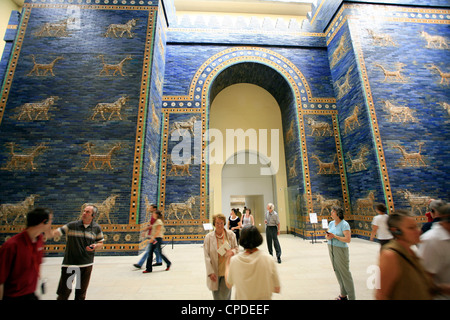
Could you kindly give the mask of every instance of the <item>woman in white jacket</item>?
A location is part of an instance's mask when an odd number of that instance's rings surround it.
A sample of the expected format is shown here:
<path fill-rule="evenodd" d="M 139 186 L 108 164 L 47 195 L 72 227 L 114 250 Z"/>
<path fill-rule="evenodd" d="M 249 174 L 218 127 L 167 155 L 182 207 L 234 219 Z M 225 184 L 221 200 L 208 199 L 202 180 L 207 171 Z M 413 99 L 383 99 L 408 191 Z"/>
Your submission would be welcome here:
<path fill-rule="evenodd" d="M 217 214 L 213 216 L 213 224 L 215 230 L 206 235 L 204 242 L 204 250 L 207 280 L 207 286 L 213 293 L 214 300 L 229 300 L 231 297 L 231 289 L 226 286 L 225 279 L 225 269 L 228 258 L 238 253 L 238 245 L 236 241 L 236 237 L 233 231 L 225 229 L 226 219 L 223 214 Z"/>
<path fill-rule="evenodd" d="M 270 254 L 260 251 L 257 247 L 261 245 L 263 241 L 261 234 L 255 226 L 246 226 L 241 230 L 240 244 L 245 250 L 245 251 L 229 259 L 227 265 L 225 276 L 227 286 L 230 288 L 234 285 L 236 290 L 235 296 L 236 300 L 270 300 L 273 292 L 280 293 L 280 281 L 275 262 Z"/>

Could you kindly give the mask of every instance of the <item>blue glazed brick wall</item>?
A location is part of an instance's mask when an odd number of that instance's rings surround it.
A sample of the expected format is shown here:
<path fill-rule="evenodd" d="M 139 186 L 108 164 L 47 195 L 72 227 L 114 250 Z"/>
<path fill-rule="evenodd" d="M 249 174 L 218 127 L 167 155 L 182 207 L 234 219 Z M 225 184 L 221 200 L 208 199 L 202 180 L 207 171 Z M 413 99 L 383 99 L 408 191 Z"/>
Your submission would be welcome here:
<path fill-rule="evenodd" d="M 139 230 L 148 219 L 147 204 L 156 202 L 165 213 L 168 238 L 181 242 L 201 241 L 204 234 L 202 223 L 209 220 L 208 167 L 195 161 L 189 166 L 190 175 L 174 175 L 169 156 L 180 141 L 169 140 L 175 125 L 197 116 L 194 129 L 201 133 L 208 128 L 208 108 L 217 93 L 231 84 L 243 82 L 259 85 L 272 94 L 281 107 L 288 186 L 289 218 L 293 231 L 303 236 L 312 235 L 307 213 L 318 212 L 328 219 L 329 211 L 321 206 L 320 197 L 339 200 L 356 235 L 368 237 L 373 211 L 358 205 L 373 192 L 373 202 L 384 202 L 392 209 L 412 209 L 405 190 L 417 196 L 448 199 L 449 182 L 449 116 L 445 103 L 450 103 L 448 85 L 438 72 L 450 72 L 448 63 L 449 11 L 426 4 L 412 7 L 336 1 L 318 2 L 304 26 L 264 23 L 254 20 L 246 21 L 242 30 L 226 28 L 211 21 L 175 21 L 171 10 L 165 15 L 156 12 L 157 1 L 114 3 L 84 0 L 80 11 L 61 5 L 55 5 L 38 0 L 26 6 L 23 29 L 17 36 L 20 50 L 10 58 L 13 78 L 5 82 L 0 130 L 0 204 L 16 204 L 33 194 L 37 195 L 35 205 L 52 207 L 55 211 L 55 225 L 61 225 L 78 217 L 82 203 L 100 202 L 112 195 L 119 195 L 110 213 L 111 223 L 104 216 L 101 221 L 107 237 L 105 254 L 136 253 L 143 245 Z M 39 34 L 44 23 L 61 20 L 72 14 L 79 18 L 79 24 L 61 37 Z M 121 149 L 110 158 L 111 168 L 92 170 L 86 146 L 88 142 L 93 143 L 91 152 L 105 153 L 120 142 Z M 11 152 L 27 153 L 42 143 L 46 146 L 34 158 L 35 169 L 15 168 Z M 104 36 L 110 24 L 126 22 L 138 18 L 132 36 L 116 37 Z M 120 115 L 106 111 L 104 121 L 99 113 L 93 117 L 96 104 L 116 102 L 121 97 L 127 98 Z M 44 101 L 48 97 L 56 97 L 47 115 L 23 112 L 25 103 Z M 60 56 L 65 59 L 54 62 L 53 75 L 28 75 L 36 62 L 47 64 Z M 170 216 L 171 204 L 187 203 L 193 197 L 191 215 Z M 105 63 L 115 64 L 129 56 L 123 65 L 124 74 L 106 75 L 100 55 L 104 55 Z M 12 225 L 1 221 L 1 242 L 21 229 L 21 223 Z M 189 143 L 189 153 L 198 156 L 203 142 L 199 133 Z M 400 147 L 410 154 L 420 150 L 423 162 L 404 162 Z M 406 107 L 409 114 L 393 117 L 386 106 L 386 101 L 397 107 Z M 399 66 L 403 79 L 386 79 L 381 67 L 395 71 Z M 313 133 L 313 122 L 328 124 L 331 132 Z M 62 252 L 63 241 L 49 242 L 50 252 Z M 428 43 L 424 33 L 444 38 L 448 41 Z M 413 209 L 420 223 L 425 210 L 424 206 Z M 285 140 L 292 121 L 295 136 L 293 141 Z M 318 161 L 332 163 L 335 169 L 322 169 Z M 351 121 L 355 106 L 359 107 L 357 123 Z M 296 156 L 295 175 L 289 172 Z M 383 40 L 374 40 L 372 33 L 384 36 Z M 353 161 L 359 157 L 363 160 L 363 165 Z M 394 3 L 409 4 L 408 0 Z"/>
<path fill-rule="evenodd" d="M 370 224 L 373 214 L 357 208 L 358 199 L 368 194 L 369 189 L 374 190 L 374 202 L 385 202 L 390 210 L 397 209 L 411 210 L 416 216 L 419 223 L 423 222 L 427 201 L 431 198 L 449 199 L 448 168 L 448 113 L 443 103 L 449 99 L 448 83 L 443 82 L 435 66 L 446 73 L 448 54 L 446 40 L 428 43 L 425 33 L 447 40 L 449 32 L 448 24 L 449 11 L 440 9 L 381 6 L 348 5 L 343 7 L 342 14 L 335 17 L 327 33 L 330 62 L 339 107 L 340 127 L 345 152 L 356 155 L 358 146 L 364 144 L 371 150 L 366 156 L 368 170 L 347 173 L 348 182 L 357 233 L 369 237 L 371 228 Z M 346 135 L 344 122 L 356 104 L 364 106 L 359 119 L 361 126 Z M 337 64 L 333 59 L 333 54 L 343 37 L 349 49 Z M 349 75 L 351 86 L 348 92 L 340 97 L 339 86 L 343 84 L 343 75 L 351 68 Z M 403 148 L 411 159 L 406 163 L 399 148 Z M 419 206 L 412 206 L 413 201 L 422 202 Z"/>
<path fill-rule="evenodd" d="M 48 207 L 54 210 L 54 225 L 58 226 L 77 219 L 80 214 L 82 205 L 87 202 L 101 203 L 114 196 L 115 202 L 110 204 L 109 217 L 103 215 L 98 222 L 103 226 L 106 238 L 104 254 L 111 254 L 137 252 L 139 239 L 137 215 L 131 213 L 138 208 L 133 199 L 141 181 L 133 182 L 136 149 L 141 147 L 142 140 L 136 141 L 140 114 L 145 115 L 147 97 L 151 96 L 159 107 L 161 94 L 157 97 L 157 90 L 149 86 L 148 96 L 141 92 L 146 47 L 151 48 L 153 34 L 152 30 L 155 19 L 148 17 L 152 14 L 151 7 L 141 11 L 135 7 L 104 7 L 88 6 L 76 9 L 50 4 L 25 6 L 24 13 L 23 38 L 18 45 L 20 50 L 17 62 L 11 69 L 14 73 L 12 84 L 2 93 L 7 99 L 1 123 L 0 158 L 1 204 L 18 204 L 30 195 L 37 195 L 34 205 Z M 11 149 L 16 153 L 29 153 L 37 146 L 42 144 L 46 147 L 35 155 L 33 171 L 30 166 L 22 167 L 15 164 Z M 41 102 L 50 97 L 55 97 L 53 105 L 48 109 L 48 113 L 24 112 L 26 103 Z M 132 19 L 137 19 L 137 24 L 133 26 L 131 36 L 127 33 L 115 37 L 108 29 L 113 24 L 123 24 Z M 45 24 L 61 21 L 68 17 L 75 17 L 74 26 L 58 32 L 45 30 Z M 105 119 L 96 110 L 99 103 L 116 103 L 120 98 L 124 98 L 120 114 L 107 108 L 104 113 Z M 2 242 L 24 223 L 22 218 L 15 223 L 2 221 Z M 32 72 L 34 63 L 47 64 L 59 57 L 64 58 L 55 63 L 51 72 Z M 106 162 L 99 161 L 92 163 L 89 153 L 105 155 L 115 147 L 119 147 Z M 48 242 L 49 252 L 62 252 L 64 240 L 56 239 Z M 153 136 L 146 135 L 147 140 L 155 139 L 155 153 L 159 152 L 159 127 Z M 124 60 L 121 71 L 113 69 L 106 72 L 104 64 L 117 64 Z M 157 179 L 154 175 L 152 197 L 154 202 Z M 160 63 L 160 72 L 164 73 L 164 65 Z M 88 151 L 87 143 L 92 145 Z"/>

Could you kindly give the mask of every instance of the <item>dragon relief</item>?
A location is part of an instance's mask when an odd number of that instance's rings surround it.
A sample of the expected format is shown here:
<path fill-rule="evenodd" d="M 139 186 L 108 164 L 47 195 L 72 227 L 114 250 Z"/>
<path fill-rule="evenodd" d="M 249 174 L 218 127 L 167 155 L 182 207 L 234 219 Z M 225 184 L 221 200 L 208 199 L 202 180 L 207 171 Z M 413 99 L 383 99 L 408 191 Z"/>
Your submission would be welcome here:
<path fill-rule="evenodd" d="M 113 170 L 113 168 L 111 164 L 112 157 L 114 153 L 121 149 L 121 143 L 117 143 L 111 147 L 109 151 L 107 153 L 103 154 L 99 154 L 93 153 L 91 148 L 95 145 L 94 144 L 90 142 L 85 143 L 84 145 L 86 149 L 85 153 L 89 154 L 89 159 L 83 170 L 89 170 L 89 167 L 92 166 L 92 169 L 96 170 L 98 169 L 102 169 L 106 166 L 110 167 L 108 168 L 112 170 Z M 97 169 L 96 164 L 97 162 L 101 162 L 101 167 Z"/>
<path fill-rule="evenodd" d="M 15 143 L 11 142 L 6 145 L 10 147 L 10 153 L 11 157 L 6 166 L 1 169 L 13 171 L 18 170 L 26 170 L 28 166 L 33 171 L 37 169 L 35 163 L 34 164 L 35 159 L 40 152 L 48 148 L 44 143 L 39 144 L 26 153 L 22 153 L 20 154 L 15 152 Z"/>
<path fill-rule="evenodd" d="M 424 142 L 418 142 L 418 146 L 419 146 L 418 152 L 407 152 L 404 147 L 397 144 L 396 144 L 391 147 L 398 149 L 402 155 L 403 157 L 403 161 L 400 165 L 400 166 L 407 167 L 412 167 L 427 166 L 427 165 L 422 154 L 421 153 Z"/>

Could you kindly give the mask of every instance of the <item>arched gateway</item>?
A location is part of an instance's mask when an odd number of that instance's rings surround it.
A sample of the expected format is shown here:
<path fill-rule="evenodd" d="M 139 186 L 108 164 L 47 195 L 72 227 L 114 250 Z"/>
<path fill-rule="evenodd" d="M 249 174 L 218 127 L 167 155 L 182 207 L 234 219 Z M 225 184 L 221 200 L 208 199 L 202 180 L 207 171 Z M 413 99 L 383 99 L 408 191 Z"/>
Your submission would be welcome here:
<path fill-rule="evenodd" d="M 167 218 L 174 206 L 188 203 L 189 199 L 194 198 L 194 215 L 185 214 L 184 218 L 171 216 L 165 221 L 169 231 L 167 235 L 177 241 L 194 241 L 201 238 L 204 233 L 202 225 L 210 220 L 210 208 L 214 206 L 210 201 L 210 180 L 218 177 L 210 175 L 209 168 L 212 127 L 209 127 L 210 107 L 217 94 L 233 84 L 244 83 L 254 84 L 268 91 L 275 99 L 280 107 L 283 131 L 278 133 L 284 140 L 284 150 L 287 185 L 288 202 L 286 210 L 290 216 L 286 218 L 294 230 L 300 233 L 305 231 L 299 229 L 303 220 L 300 215 L 315 211 L 315 199 L 312 194 L 316 189 L 310 178 L 311 157 L 308 153 L 308 136 L 312 136 L 311 120 L 329 123 L 330 132 L 315 143 L 338 159 L 335 163 L 336 173 L 322 176 L 338 188 L 334 190 L 340 199 L 346 210 L 350 210 L 345 178 L 337 118 L 337 112 L 334 98 L 317 98 L 313 97 L 307 81 L 296 65 L 280 54 L 266 48 L 252 47 L 234 47 L 222 51 L 212 56 L 204 62 L 194 75 L 189 88 L 189 94 L 184 96 L 163 96 L 162 118 L 163 124 L 161 144 L 159 199 L 159 206 L 165 210 Z M 192 154 L 189 174 L 174 176 L 173 161 L 174 156 L 185 159 Z M 183 125 L 188 129 L 192 120 L 192 131 L 185 130 L 183 135 L 176 129 Z"/>

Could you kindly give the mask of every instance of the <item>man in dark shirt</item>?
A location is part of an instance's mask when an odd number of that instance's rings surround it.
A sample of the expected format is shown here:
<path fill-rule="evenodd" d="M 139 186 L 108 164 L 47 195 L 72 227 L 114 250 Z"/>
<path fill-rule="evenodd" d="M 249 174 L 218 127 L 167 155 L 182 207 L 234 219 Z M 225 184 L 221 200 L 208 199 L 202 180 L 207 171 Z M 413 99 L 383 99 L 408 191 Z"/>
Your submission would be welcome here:
<path fill-rule="evenodd" d="M 50 237 L 51 232 L 52 214 L 51 210 L 43 208 L 36 208 L 27 214 L 27 225 L 25 230 L 6 241 L 0 249 L 0 300 L 5 299 L 37 300 L 35 293 L 36 288 L 39 277 L 40 265 L 42 261 L 44 250 L 44 238 L 43 233 Z"/>
<path fill-rule="evenodd" d="M 85 300 L 94 261 L 94 254 L 96 249 L 100 249 L 103 245 L 103 234 L 101 228 L 97 223 L 93 221 L 94 217 L 98 214 L 98 209 L 93 205 L 87 205 L 82 214 L 81 220 L 71 222 L 60 228 L 54 230 L 54 234 L 65 235 L 67 239 L 66 248 L 62 265 L 61 276 L 57 291 L 58 296 L 57 300 L 67 300 L 72 290 L 72 284 L 75 273 L 77 280 L 75 290 L 75 300 Z"/>

